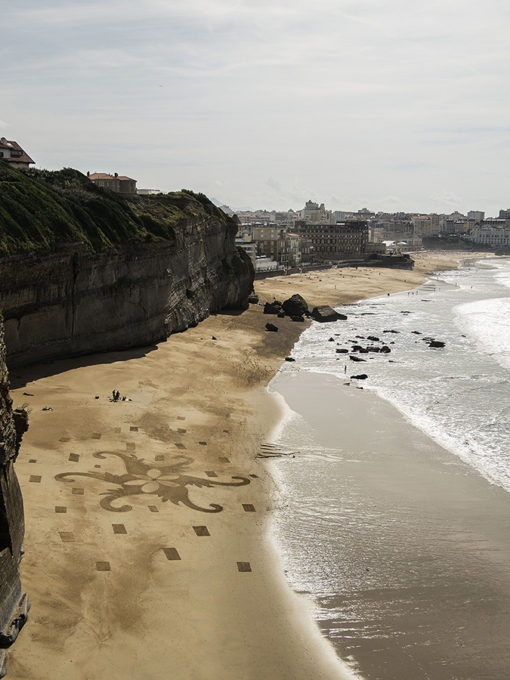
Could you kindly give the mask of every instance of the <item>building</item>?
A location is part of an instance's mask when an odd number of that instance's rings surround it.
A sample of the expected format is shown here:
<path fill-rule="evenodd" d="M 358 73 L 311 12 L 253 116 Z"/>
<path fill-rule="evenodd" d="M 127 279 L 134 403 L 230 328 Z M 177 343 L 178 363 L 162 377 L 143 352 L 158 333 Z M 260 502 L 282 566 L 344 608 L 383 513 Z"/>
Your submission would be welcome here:
<path fill-rule="evenodd" d="M 496 250 L 501 249 L 506 249 L 510 247 L 510 227 L 509 220 L 503 219 L 492 219 L 475 225 L 472 230 L 470 237 L 474 244 L 488 246 Z"/>
<path fill-rule="evenodd" d="M 309 224 L 303 221 L 296 222 L 296 232 L 310 242 L 315 260 L 335 260 L 364 255 L 368 241 L 368 223 L 362 219 L 335 224 Z"/>
<path fill-rule="evenodd" d="M 332 211 L 326 210 L 323 203 L 320 205 L 312 201 L 307 201 L 303 210 L 300 211 L 300 219 L 310 224 L 329 224 L 333 223 Z"/>
<path fill-rule="evenodd" d="M 478 222 L 483 221 L 485 217 L 485 212 L 481 211 L 468 211 L 467 216 L 469 221 Z M 501 218 L 501 213 L 500 216 Z"/>
<path fill-rule="evenodd" d="M 87 172 L 87 177 L 95 184 L 105 189 L 124 195 L 136 195 L 136 180 L 130 178 L 125 176 L 119 176 L 117 172 L 113 175 L 105 173 L 93 173 Z"/>
<path fill-rule="evenodd" d="M 254 268 L 254 270 L 256 266 L 257 254 L 256 244 L 248 234 L 244 234 L 235 238 L 235 245 L 242 248 L 247 253 L 251 260 Z"/>
<path fill-rule="evenodd" d="M 28 168 L 34 162 L 22 148 L 20 147 L 18 143 L 12 140 L 8 140 L 4 137 L 0 137 L 0 158 L 10 163 L 13 167 L 22 168 Z"/>

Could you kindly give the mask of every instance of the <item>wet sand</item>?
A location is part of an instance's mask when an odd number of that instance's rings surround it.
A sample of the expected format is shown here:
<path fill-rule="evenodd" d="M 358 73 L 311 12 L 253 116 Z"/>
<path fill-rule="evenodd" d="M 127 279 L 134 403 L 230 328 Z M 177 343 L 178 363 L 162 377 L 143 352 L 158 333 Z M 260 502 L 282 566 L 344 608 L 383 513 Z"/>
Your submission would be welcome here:
<path fill-rule="evenodd" d="M 312 590 L 314 568 L 300 565 L 300 544 L 308 545 L 307 557 L 321 565 L 319 581 L 320 624 L 343 658 L 349 660 L 369 680 L 481 680 L 498 680 L 508 676 L 510 669 L 508 634 L 510 627 L 510 495 L 484 478 L 411 425 L 398 410 L 369 390 L 360 390 L 335 377 L 290 369 L 279 374 L 271 385 L 302 418 L 294 423 L 290 443 L 306 441 L 305 450 L 290 462 L 276 462 L 286 483 L 286 515 L 293 518 L 290 524 L 283 519 L 288 568 L 301 588 Z"/>
<path fill-rule="evenodd" d="M 24 495 L 27 527 L 21 578 L 33 604 L 29 621 L 8 656 L 8 677 L 30 680 L 118 679 L 160 679 L 170 675 L 176 679 L 342 678 L 347 675 L 313 623 L 308 600 L 293 593 L 284 582 L 281 566 L 267 537 L 267 519 L 273 503 L 274 484 L 257 454 L 281 412 L 264 388 L 306 325 L 278 319 L 279 333 L 266 333 L 261 306 L 253 306 L 241 315 L 217 315 L 155 347 L 68 360 L 15 370 L 12 375 L 14 405 L 27 403 L 31 410 L 30 423 L 16 467 Z M 331 270 L 309 278 L 281 277 L 256 283 L 261 298 L 301 292 L 311 303 L 337 303 L 416 285 L 425 278 L 424 271 L 455 265 L 455 254 L 432 255 L 414 272 L 387 270 Z M 114 388 L 133 401 L 114 403 L 109 400 Z"/>

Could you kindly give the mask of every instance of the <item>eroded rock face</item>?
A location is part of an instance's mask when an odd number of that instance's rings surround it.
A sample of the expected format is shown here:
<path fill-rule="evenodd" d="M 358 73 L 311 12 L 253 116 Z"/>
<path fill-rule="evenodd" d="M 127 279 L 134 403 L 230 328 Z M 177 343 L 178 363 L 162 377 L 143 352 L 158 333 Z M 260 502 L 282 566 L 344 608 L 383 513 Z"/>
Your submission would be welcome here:
<path fill-rule="evenodd" d="M 14 256 L 0 260 L 0 302 L 5 318 L 5 332 L 9 366 L 16 366 L 51 358 L 148 345 L 196 324 L 210 314 L 225 308 L 246 308 L 253 283 L 253 268 L 246 253 L 234 247 L 234 231 L 213 217 L 189 222 L 177 230 L 175 242 L 140 243 L 94 253 L 82 244 L 67 245 L 61 251 L 42 255 Z"/>
<path fill-rule="evenodd" d="M 13 643 L 26 620 L 29 606 L 28 599 L 22 590 L 19 574 L 19 563 L 23 552 L 24 518 L 22 496 L 14 468 L 14 463 L 18 453 L 22 435 L 27 429 L 27 413 L 23 410 L 18 410 L 13 414 L 12 401 L 9 395 L 9 386 L 7 369 L 5 363 L 5 346 L 3 332 L 3 324 L 0 319 L 0 678 L 5 674 L 5 649 Z"/>

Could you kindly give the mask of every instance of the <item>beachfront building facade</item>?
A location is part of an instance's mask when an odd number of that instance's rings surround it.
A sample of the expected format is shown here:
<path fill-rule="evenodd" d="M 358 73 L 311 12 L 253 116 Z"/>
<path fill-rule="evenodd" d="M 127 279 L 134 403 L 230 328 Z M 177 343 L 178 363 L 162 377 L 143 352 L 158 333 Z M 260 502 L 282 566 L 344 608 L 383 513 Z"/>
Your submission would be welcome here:
<path fill-rule="evenodd" d="M 501 249 L 508 249 L 510 246 L 510 225 L 508 220 L 502 219 L 495 219 L 486 221 L 476 225 L 471 232 L 470 238 L 475 244 L 479 245 L 488 246 L 496 250 Z"/>
<path fill-rule="evenodd" d="M 117 172 L 112 175 L 105 173 L 93 173 L 87 172 L 87 177 L 95 184 L 105 189 L 124 195 L 137 195 L 136 185 L 137 181 L 131 178 L 124 176 L 119 176 Z"/>
<path fill-rule="evenodd" d="M 34 162 L 15 140 L 8 140 L 4 137 L 0 137 L 0 159 L 6 161 L 14 167 L 26 169 Z"/>
<path fill-rule="evenodd" d="M 347 258 L 364 256 L 368 240 L 368 223 L 362 219 L 335 224 L 309 224 L 303 221 L 298 221 L 295 226 L 296 232 L 310 242 L 314 259 L 320 261 L 332 261 Z"/>

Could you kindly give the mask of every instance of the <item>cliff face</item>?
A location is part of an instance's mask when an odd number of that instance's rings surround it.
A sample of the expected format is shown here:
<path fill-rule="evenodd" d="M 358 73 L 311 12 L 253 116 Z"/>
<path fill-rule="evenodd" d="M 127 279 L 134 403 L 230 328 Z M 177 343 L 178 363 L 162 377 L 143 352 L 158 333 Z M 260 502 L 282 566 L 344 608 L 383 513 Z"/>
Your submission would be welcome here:
<path fill-rule="evenodd" d="M 2 325 L 0 320 L 0 535 L 0 678 L 5 674 L 5 649 L 13 643 L 20 629 L 26 620 L 29 605 L 27 597 L 22 591 L 18 569 L 21 558 L 24 532 L 23 504 L 20 490 L 14 469 L 14 464 L 19 448 L 22 435 L 27 428 L 27 420 L 25 411 L 12 411 L 12 403 L 8 389 L 8 377 L 5 361 L 5 346 Z"/>
<path fill-rule="evenodd" d="M 62 356 L 125 348 L 153 343 L 195 324 L 210 314 L 224 308 L 244 308 L 252 287 L 253 269 L 248 257 L 234 246 L 236 223 L 219 211 L 205 197 L 187 192 L 171 195 L 137 198 L 130 202 L 106 194 L 102 214 L 97 206 L 97 190 L 94 186 L 93 201 L 103 221 L 82 233 L 86 242 L 54 244 L 52 248 L 27 248 L 25 254 L 11 254 L 0 259 L 0 302 L 5 320 L 5 333 L 9 365 L 14 366 Z M 124 215 L 132 222 L 130 237 L 108 229 L 103 215 L 114 209 L 118 220 Z M 90 210 L 90 196 L 81 197 L 86 186 L 73 194 L 65 193 L 66 201 L 81 201 Z M 107 245 L 96 246 L 104 241 L 105 232 L 109 235 Z M 37 187 L 42 182 L 36 178 Z"/>

